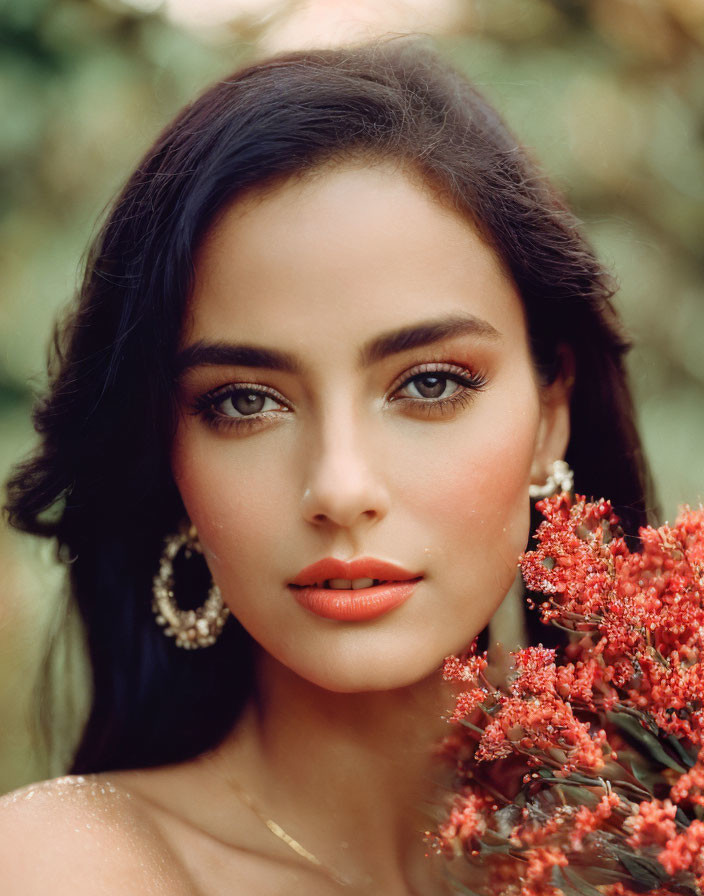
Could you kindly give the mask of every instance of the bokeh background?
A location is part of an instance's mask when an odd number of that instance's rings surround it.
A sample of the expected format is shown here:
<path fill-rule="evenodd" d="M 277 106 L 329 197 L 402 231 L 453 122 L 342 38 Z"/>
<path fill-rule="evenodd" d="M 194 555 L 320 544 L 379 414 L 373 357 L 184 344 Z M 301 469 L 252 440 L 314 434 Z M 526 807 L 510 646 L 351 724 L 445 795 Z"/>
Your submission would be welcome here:
<path fill-rule="evenodd" d="M 470 75 L 500 109 L 567 196 L 600 253 L 622 285 L 616 301 L 636 344 L 630 363 L 641 426 L 666 518 L 673 518 L 680 502 L 700 503 L 704 493 L 704 0 L 281 0 L 0 0 L 0 479 L 33 444 L 29 407 L 44 383 L 44 361 L 53 321 L 75 291 L 85 249 L 108 202 L 158 131 L 188 98 L 228 71 L 263 54 L 293 47 L 334 43 L 412 31 L 431 34 L 439 49 Z M 86 705 L 86 677 L 79 636 L 50 547 L 0 527 L 0 793 L 36 778 L 60 773 Z M 57 641 L 58 687 L 54 702 L 40 680 L 43 658 L 52 637 Z M 34 740 L 37 711 L 52 707 L 56 746 L 50 755 Z"/>

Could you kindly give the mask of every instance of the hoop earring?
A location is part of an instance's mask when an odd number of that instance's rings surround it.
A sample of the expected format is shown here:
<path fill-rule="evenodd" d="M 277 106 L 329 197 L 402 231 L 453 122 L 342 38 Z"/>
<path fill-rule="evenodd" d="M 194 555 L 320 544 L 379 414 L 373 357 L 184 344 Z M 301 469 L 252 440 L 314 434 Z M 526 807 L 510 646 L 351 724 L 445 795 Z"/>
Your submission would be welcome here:
<path fill-rule="evenodd" d="M 178 553 L 183 549 L 187 558 L 202 551 L 195 528 L 191 527 L 188 531 L 168 536 L 165 540 L 158 572 L 154 578 L 152 590 L 153 596 L 152 609 L 155 614 L 157 624 L 164 627 L 164 634 L 174 638 L 176 646 L 185 649 L 195 649 L 209 646 L 215 643 L 222 630 L 230 612 L 224 604 L 220 590 L 214 582 L 211 586 L 206 600 L 202 606 L 194 610 L 183 610 L 178 607 L 174 598 L 174 560 Z"/>
<path fill-rule="evenodd" d="M 563 492 L 572 492 L 574 483 L 574 474 L 572 470 L 565 461 L 560 459 L 553 462 L 545 484 L 541 485 L 529 485 L 529 497 L 536 500 L 548 497 L 556 493 Z"/>

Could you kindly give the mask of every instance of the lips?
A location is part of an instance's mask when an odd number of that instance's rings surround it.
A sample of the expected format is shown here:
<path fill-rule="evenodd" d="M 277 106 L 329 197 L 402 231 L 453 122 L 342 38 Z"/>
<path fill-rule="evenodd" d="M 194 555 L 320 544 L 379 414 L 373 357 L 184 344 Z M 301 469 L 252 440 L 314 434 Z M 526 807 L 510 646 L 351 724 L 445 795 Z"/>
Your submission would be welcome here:
<path fill-rule="evenodd" d="M 406 570 L 399 566 L 374 558 L 360 558 L 350 561 L 345 561 L 332 558 L 326 558 L 303 569 L 290 584 L 294 586 L 322 586 L 324 582 L 333 579 L 347 580 L 352 581 L 356 579 L 369 579 L 387 582 L 402 582 L 419 578 L 419 574 Z"/>
<path fill-rule="evenodd" d="M 327 558 L 303 569 L 289 585 L 297 602 L 315 615 L 328 619 L 353 622 L 370 620 L 389 612 L 410 598 L 422 576 L 393 564 L 373 558 L 361 558 L 350 561 Z"/>

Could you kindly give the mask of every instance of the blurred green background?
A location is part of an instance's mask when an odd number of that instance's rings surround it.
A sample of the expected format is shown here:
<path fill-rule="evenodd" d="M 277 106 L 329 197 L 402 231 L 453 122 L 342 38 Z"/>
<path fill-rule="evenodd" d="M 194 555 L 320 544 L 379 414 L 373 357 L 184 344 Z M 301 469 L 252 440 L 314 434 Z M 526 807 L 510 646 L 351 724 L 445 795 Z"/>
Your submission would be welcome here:
<path fill-rule="evenodd" d="M 0 476 L 34 444 L 28 409 L 44 382 L 44 360 L 53 322 L 76 288 L 84 251 L 107 203 L 158 131 L 183 103 L 213 80 L 262 53 L 293 46 L 415 30 L 433 33 L 438 46 L 490 96 L 567 196 L 601 255 L 622 284 L 616 302 L 636 343 L 630 364 L 641 426 L 667 518 L 673 518 L 680 502 L 700 503 L 704 493 L 704 0 L 429 0 L 373 2 L 253 0 L 159 4 L 149 0 L 18 0 L 0 3 Z M 51 548 L 12 532 L 0 527 L 0 793 L 39 777 L 60 773 L 77 726 L 62 698 L 71 694 L 78 718 L 85 707 L 85 671 L 79 646 L 80 631 L 68 609 L 60 570 L 53 564 Z M 39 705 L 39 672 L 49 636 L 67 620 L 75 635 L 72 646 L 60 653 L 59 708 L 54 721 L 61 747 L 50 758 L 33 741 L 33 723 Z"/>

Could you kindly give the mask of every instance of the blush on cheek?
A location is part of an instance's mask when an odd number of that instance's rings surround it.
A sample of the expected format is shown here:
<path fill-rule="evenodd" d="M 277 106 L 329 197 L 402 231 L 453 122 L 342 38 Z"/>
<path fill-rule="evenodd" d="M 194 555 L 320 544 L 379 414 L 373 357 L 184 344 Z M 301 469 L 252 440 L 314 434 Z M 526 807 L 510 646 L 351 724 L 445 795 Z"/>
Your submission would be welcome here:
<path fill-rule="evenodd" d="M 525 549 L 529 536 L 530 518 L 528 487 L 538 428 L 539 416 L 537 396 L 517 390 L 517 395 L 506 399 L 502 406 L 492 405 L 492 413 L 472 420 L 472 430 L 453 444 L 449 462 L 434 465 L 428 475 L 413 484 L 419 515 L 436 522 L 445 533 L 441 544 L 458 545 L 468 561 L 471 557 L 470 572 L 475 581 L 483 580 L 498 602 L 513 581 L 519 554 Z M 461 564 L 463 559 L 450 549 L 441 559 L 450 564 Z"/>
<path fill-rule="evenodd" d="M 495 459 L 499 467 L 493 479 L 493 484 L 482 497 L 482 504 L 486 508 L 483 538 L 479 536 L 487 557 L 492 557 L 495 579 L 501 583 L 501 600 L 516 577 L 519 556 L 526 548 L 530 533 L 530 505 L 528 497 L 532 452 L 528 450 L 521 456 L 516 456 L 515 443 L 505 451 L 498 451 Z M 526 447 L 530 449 L 534 443 L 531 438 Z"/>
<path fill-rule="evenodd" d="M 468 549 L 476 555 L 480 550 L 485 550 L 487 559 L 498 554 L 507 562 L 513 562 L 525 548 L 529 534 L 530 517 L 525 475 L 505 474 L 487 480 L 473 472 L 462 480 L 443 483 L 436 480 L 432 498 L 432 513 L 446 520 L 446 526 L 449 540 L 456 543 L 460 539 L 466 539 Z"/>

